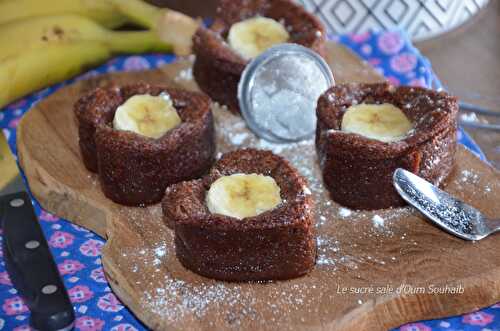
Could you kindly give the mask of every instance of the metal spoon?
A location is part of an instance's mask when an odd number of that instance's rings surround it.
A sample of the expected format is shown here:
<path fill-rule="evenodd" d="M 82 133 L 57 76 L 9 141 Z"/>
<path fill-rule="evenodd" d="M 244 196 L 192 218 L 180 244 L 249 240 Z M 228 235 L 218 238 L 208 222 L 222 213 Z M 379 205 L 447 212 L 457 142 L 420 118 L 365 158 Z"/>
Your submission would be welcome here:
<path fill-rule="evenodd" d="M 489 219 L 476 209 L 453 197 L 422 178 L 406 170 L 400 168 L 395 171 L 393 178 L 393 183 L 397 191 L 403 199 L 415 207 L 428 218 L 440 227 L 450 233 L 460 238 L 468 240 L 480 240 L 493 233 L 500 231 L 500 219 Z"/>

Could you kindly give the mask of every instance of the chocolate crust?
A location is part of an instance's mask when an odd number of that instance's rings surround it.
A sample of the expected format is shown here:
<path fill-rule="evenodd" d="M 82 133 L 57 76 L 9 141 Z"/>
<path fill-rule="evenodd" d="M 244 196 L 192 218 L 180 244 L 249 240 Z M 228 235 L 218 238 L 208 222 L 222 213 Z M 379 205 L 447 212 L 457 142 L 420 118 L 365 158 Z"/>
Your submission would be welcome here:
<path fill-rule="evenodd" d="M 164 220 L 175 232 L 176 253 L 179 260 L 185 267 L 203 276 L 228 281 L 259 281 L 295 278 L 304 275 L 314 267 L 316 256 L 316 249 L 314 235 L 314 224 L 313 201 L 305 179 L 284 159 L 270 152 L 253 149 L 244 149 L 228 153 L 216 162 L 210 173 L 201 179 L 177 184 L 168 187 L 162 204 Z M 235 218 L 218 214 L 211 214 L 206 205 L 205 196 L 212 183 L 220 177 L 237 173 L 257 173 L 273 177 L 281 190 L 282 203 L 275 208 L 260 215 L 239 220 Z"/>
<path fill-rule="evenodd" d="M 325 184 L 334 200 L 342 205 L 355 209 L 377 209 L 404 206 L 404 202 L 393 187 L 392 178 L 394 171 L 399 167 L 410 171 L 437 185 L 441 185 L 453 168 L 457 141 L 457 120 L 458 104 L 456 98 L 444 93 L 416 87 L 395 87 L 385 83 L 375 84 L 350 84 L 338 85 L 329 89 L 318 99 L 317 116 L 316 147 Z M 400 108 L 414 124 L 414 128 L 406 138 L 398 142 L 386 143 L 364 137 L 360 135 L 340 131 L 342 119 L 345 110 L 352 105 L 360 103 L 390 103 Z"/>
<path fill-rule="evenodd" d="M 76 103 L 74 108 L 79 130 L 79 144 L 84 164 L 88 170 L 98 173 L 102 190 L 107 197 L 118 203 L 132 206 L 153 204 L 161 200 L 168 185 L 182 181 L 200 177 L 208 171 L 214 160 L 215 146 L 214 125 L 210 105 L 210 100 L 205 94 L 146 84 L 137 84 L 122 87 L 98 88 L 83 97 Z M 112 123 L 116 109 L 130 97 L 139 94 L 159 95 L 162 91 L 169 94 L 182 121 L 181 124 L 158 139 L 153 139 L 128 131 L 113 130 Z"/>
<path fill-rule="evenodd" d="M 200 27 L 193 37 L 193 50 L 196 57 L 193 68 L 193 74 L 201 90 L 208 94 L 212 99 L 227 107 L 234 113 L 240 113 L 237 95 L 237 87 L 242 73 L 249 61 L 242 57 L 229 47 L 225 40 L 232 25 L 243 20 L 259 15 L 283 22 L 290 34 L 289 42 L 299 44 L 309 48 L 324 56 L 325 52 L 326 33 L 323 25 L 316 17 L 309 13 L 302 7 L 289 0 L 220 0 L 214 22 L 209 29 Z"/>

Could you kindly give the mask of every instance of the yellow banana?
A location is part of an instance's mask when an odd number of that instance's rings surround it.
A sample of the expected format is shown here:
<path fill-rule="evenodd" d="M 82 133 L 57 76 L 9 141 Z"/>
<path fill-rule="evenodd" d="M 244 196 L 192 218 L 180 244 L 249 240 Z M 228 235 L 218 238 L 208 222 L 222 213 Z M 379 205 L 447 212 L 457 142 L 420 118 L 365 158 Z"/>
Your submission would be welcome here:
<path fill-rule="evenodd" d="M 69 78 L 79 73 L 84 69 L 102 62 L 111 56 L 111 50 L 103 44 L 98 42 L 79 42 L 75 43 L 56 44 L 51 47 L 39 49 L 33 52 L 28 52 L 15 56 L 6 59 L 0 63 L 0 108 L 14 100 L 28 93 Z"/>
<path fill-rule="evenodd" d="M 17 167 L 12 167 L 9 159 L 11 151 L 9 146 L 4 135 L 0 131 L 0 173 L 2 174 L 0 177 L 0 188 L 5 188 L 15 178 L 18 173 Z"/>
<path fill-rule="evenodd" d="M 191 18 L 175 11 L 155 7 L 139 0 L 0 0 L 0 44 L 2 48 L 0 55 L 0 108 L 20 97 L 28 93 L 69 78 L 80 72 L 85 68 L 102 62 L 115 53 L 138 53 L 150 51 L 173 51 L 179 55 L 189 54 L 191 49 L 191 38 L 200 23 Z M 112 28 L 121 24 L 126 20 L 150 29 L 149 31 L 110 31 L 101 27 L 93 21 Z"/>
<path fill-rule="evenodd" d="M 0 25 L 0 45 L 2 45 L 2 50 L 0 53 L 0 60 L 38 48 L 60 43 L 83 41 L 98 41 L 103 43 L 109 47 L 112 52 L 129 52 L 133 53 L 151 51 L 166 52 L 171 51 L 171 47 L 160 40 L 155 33 L 148 31 L 140 31 L 130 32 L 109 30 L 102 27 L 93 21 L 82 16 L 74 15 L 62 15 L 60 16 L 46 16 L 14 21 L 8 24 Z"/>
<path fill-rule="evenodd" d="M 90 18 L 107 27 L 113 28 L 122 25 L 126 22 L 126 18 L 117 11 L 112 3 L 107 0 L 5 0 L 0 2 L 0 24 L 2 24 L 16 20 L 40 16 L 67 14 L 78 14 Z"/>
<path fill-rule="evenodd" d="M 141 135 L 156 139 L 160 138 L 167 132 L 180 124 L 182 120 L 178 114 L 169 95 L 164 92 L 158 96 L 144 95 L 136 95 L 128 99 L 127 101 L 117 108 L 113 122 L 114 129 L 120 130 L 131 131 Z"/>
<path fill-rule="evenodd" d="M 208 208 L 211 213 L 224 215 L 242 219 L 255 216 L 274 208 L 282 202 L 280 194 L 280 188 L 272 177 L 259 174 L 246 174 L 238 173 L 227 176 L 223 176 L 213 182 L 206 196 L 206 203 Z"/>
<path fill-rule="evenodd" d="M 277 21 L 270 18 L 257 16 L 249 19 L 244 20 L 233 25 L 230 29 L 228 35 L 228 42 L 231 47 L 242 56 L 247 59 L 254 58 L 272 46 L 281 43 L 287 42 L 289 38 L 289 34 L 284 25 Z"/>
<path fill-rule="evenodd" d="M 359 134 L 368 138 L 378 140 L 384 142 L 394 142 L 405 138 L 412 128 L 412 124 L 402 110 L 393 105 L 388 103 L 378 104 L 369 104 L 361 103 L 348 108 L 343 116 L 341 126 L 343 131 Z"/>
<path fill-rule="evenodd" d="M 91 19 L 107 27 L 118 27 L 127 21 L 155 31 L 164 42 L 173 46 L 173 51 L 178 55 L 186 55 L 191 53 L 191 39 L 199 25 L 199 22 L 181 13 L 164 8 L 159 8 L 140 0 L 15 0 L 0 0 L 0 26 L 8 22 L 21 19 L 31 19 L 37 16 L 46 16 L 66 14 L 77 14 Z"/>

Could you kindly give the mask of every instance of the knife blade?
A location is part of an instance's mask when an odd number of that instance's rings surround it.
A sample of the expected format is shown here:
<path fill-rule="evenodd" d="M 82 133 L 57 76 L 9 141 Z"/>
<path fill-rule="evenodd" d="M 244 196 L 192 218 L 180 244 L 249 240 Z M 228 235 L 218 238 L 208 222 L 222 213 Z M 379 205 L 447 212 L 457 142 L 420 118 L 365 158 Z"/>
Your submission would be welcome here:
<path fill-rule="evenodd" d="M 30 321 L 32 328 L 42 331 L 65 330 L 72 330 L 74 322 L 74 311 L 52 255 L 39 223 L 14 157 L 11 152 L 4 134 L 0 130 L 0 174 L 2 174 L 0 181 L 0 225 L 3 230 L 3 253 L 6 267 L 13 284 L 25 301 L 31 312 Z"/>

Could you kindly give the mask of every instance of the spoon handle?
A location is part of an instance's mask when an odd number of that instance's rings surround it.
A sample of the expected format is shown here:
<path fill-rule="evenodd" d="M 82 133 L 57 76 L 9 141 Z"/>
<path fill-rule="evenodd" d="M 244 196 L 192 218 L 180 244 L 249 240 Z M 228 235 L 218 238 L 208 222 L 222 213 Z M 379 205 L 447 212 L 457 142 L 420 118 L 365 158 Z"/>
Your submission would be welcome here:
<path fill-rule="evenodd" d="M 488 219 L 487 222 L 489 227 L 491 228 L 492 232 L 492 233 L 499 232 L 500 230 L 500 219 Z"/>

